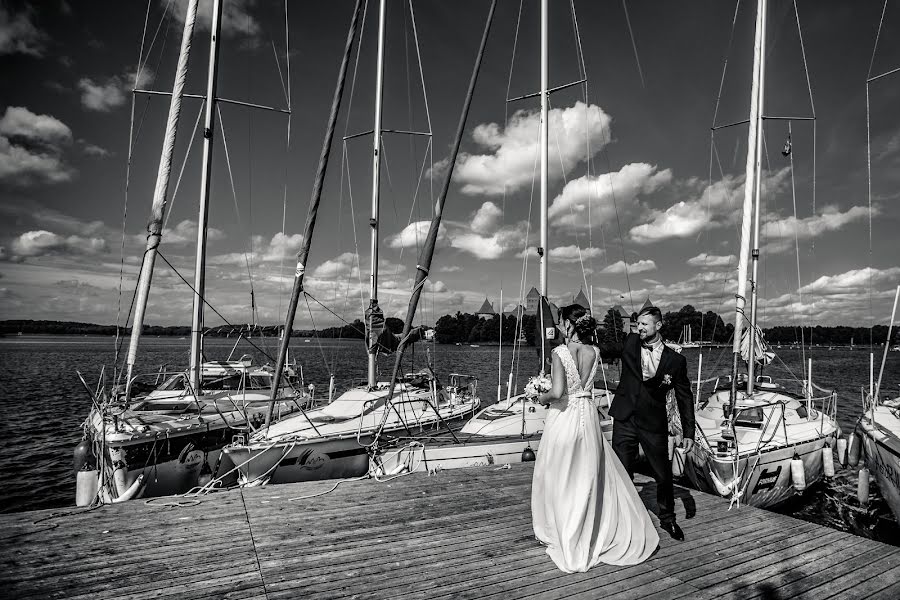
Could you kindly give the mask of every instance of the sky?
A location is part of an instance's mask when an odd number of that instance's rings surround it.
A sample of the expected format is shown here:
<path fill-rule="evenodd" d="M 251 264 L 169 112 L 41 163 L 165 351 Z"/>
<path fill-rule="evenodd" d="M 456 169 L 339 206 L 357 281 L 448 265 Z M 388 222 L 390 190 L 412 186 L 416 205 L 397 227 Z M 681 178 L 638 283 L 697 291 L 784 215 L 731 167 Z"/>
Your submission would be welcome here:
<path fill-rule="evenodd" d="M 550 87 L 588 80 L 551 95 L 549 168 L 550 298 L 564 306 L 583 288 L 598 312 L 620 303 L 630 311 L 648 298 L 666 312 L 688 304 L 727 316 L 734 311 L 748 125 L 717 128 L 748 119 L 755 3 L 712 0 L 686 2 L 550 0 Z M 71 2 L 3 0 L 0 11 L 0 319 L 54 319 L 106 324 L 127 322 L 143 251 L 169 102 L 163 95 L 132 94 L 133 88 L 171 92 L 187 0 Z M 884 6 L 881 1 L 796 0 L 771 0 L 767 20 L 765 106 L 766 123 L 760 242 L 760 325 L 868 325 L 888 322 L 900 271 L 900 73 L 870 83 L 871 196 L 867 176 L 866 78 L 900 67 L 900 5 L 888 5 L 874 58 L 873 50 Z M 334 86 L 354 1 L 286 3 L 260 0 L 225 0 L 217 97 L 282 109 L 285 113 L 220 103 L 213 146 L 206 277 L 206 326 L 251 322 L 251 289 L 261 324 L 283 322 Z M 513 308 L 538 281 L 538 99 L 510 100 L 539 90 L 539 2 L 500 0 L 495 15 L 419 316 L 426 324 L 447 313 L 476 311 L 487 296 L 496 308 Z M 448 169 L 448 158 L 489 5 L 486 0 L 387 2 L 383 128 L 431 135 L 384 134 L 380 188 L 379 299 L 387 315 L 404 316 L 420 245 Z M 324 327 L 361 317 L 369 294 L 372 135 L 375 90 L 377 3 L 371 0 L 350 69 L 307 269 L 307 300 L 301 302 L 295 327 Z M 199 205 L 202 137 L 199 99 L 185 98 L 178 128 L 164 229 L 145 322 L 157 325 L 189 325 Z M 201 0 L 185 91 L 206 93 L 211 0 Z M 790 130 L 792 153 L 781 155 Z"/>

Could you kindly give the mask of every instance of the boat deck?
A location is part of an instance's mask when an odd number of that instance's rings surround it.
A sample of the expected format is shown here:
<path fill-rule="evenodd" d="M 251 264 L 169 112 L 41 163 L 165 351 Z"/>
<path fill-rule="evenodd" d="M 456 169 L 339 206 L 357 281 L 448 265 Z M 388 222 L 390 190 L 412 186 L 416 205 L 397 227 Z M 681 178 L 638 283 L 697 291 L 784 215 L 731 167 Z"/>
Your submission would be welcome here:
<path fill-rule="evenodd" d="M 46 510 L 0 516 L 0 588 L 5 598 L 116 598 L 199 599 L 352 598 L 469 598 L 646 598 L 699 600 L 717 598 L 900 598 L 900 548 L 751 507 L 729 511 L 726 500 L 676 486 L 677 512 L 687 540 L 678 543 L 661 531 L 660 550 L 645 563 L 628 567 L 602 565 L 584 574 L 560 573 L 532 536 L 529 502 L 533 464 L 412 474 L 384 483 L 369 480 L 345 482 L 329 493 L 335 482 L 290 484 L 225 492 L 175 504 L 174 498 L 135 501 L 88 510 Z M 650 510 L 655 510 L 655 484 L 643 477 L 641 495 Z"/>

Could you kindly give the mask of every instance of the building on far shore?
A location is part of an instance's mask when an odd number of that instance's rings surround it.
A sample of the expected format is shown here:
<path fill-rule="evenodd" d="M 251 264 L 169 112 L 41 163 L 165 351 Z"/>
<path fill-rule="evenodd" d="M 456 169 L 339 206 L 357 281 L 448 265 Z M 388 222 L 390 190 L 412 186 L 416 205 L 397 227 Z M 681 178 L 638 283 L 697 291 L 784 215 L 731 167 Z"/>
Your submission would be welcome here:
<path fill-rule="evenodd" d="M 492 303 L 486 297 L 481 307 L 475 314 L 477 317 L 482 318 L 490 319 L 497 315 L 493 308 Z"/>

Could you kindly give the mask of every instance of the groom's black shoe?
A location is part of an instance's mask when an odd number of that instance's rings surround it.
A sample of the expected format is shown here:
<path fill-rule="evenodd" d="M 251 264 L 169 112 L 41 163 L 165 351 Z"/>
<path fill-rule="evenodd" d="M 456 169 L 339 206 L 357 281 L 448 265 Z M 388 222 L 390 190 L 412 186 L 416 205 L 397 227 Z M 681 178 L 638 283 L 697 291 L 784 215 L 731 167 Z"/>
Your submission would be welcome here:
<path fill-rule="evenodd" d="M 669 534 L 674 540 L 684 541 L 684 534 L 680 527 L 678 526 L 676 522 L 670 522 L 666 523 L 661 523 L 661 528 Z"/>

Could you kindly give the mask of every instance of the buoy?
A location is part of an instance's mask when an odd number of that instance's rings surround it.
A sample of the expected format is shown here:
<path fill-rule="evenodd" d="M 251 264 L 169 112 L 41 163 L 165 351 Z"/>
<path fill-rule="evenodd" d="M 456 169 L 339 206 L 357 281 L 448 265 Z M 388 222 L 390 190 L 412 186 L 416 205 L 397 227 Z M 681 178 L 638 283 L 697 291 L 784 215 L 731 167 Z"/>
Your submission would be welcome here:
<path fill-rule="evenodd" d="M 797 453 L 795 452 L 790 464 L 791 474 L 793 487 L 798 491 L 802 491 L 806 489 L 806 482 L 804 464 Z"/>
<path fill-rule="evenodd" d="M 129 487 L 127 480 L 128 467 L 124 458 L 125 454 L 123 449 L 118 448 L 111 448 L 110 453 L 113 469 L 113 483 L 115 487 L 116 496 L 121 496 L 126 493 Z"/>
<path fill-rule="evenodd" d="M 523 450 L 521 460 L 523 462 L 531 462 L 535 461 L 536 457 L 535 452 L 528 446 Z"/>
<path fill-rule="evenodd" d="M 862 441 L 858 433 L 855 431 L 848 436 L 848 449 L 847 454 L 848 456 L 847 461 L 850 467 L 855 467 L 859 463 Z"/>
<path fill-rule="evenodd" d="M 96 469 L 96 458 L 93 451 L 92 443 L 88 439 L 83 439 L 74 449 L 73 461 L 74 471 L 77 473 L 85 469 L 86 466 L 89 469 Z"/>
<path fill-rule="evenodd" d="M 76 473 L 76 506 L 80 507 L 89 506 L 97 496 L 99 484 L 98 471 L 94 469 L 92 470 L 81 470 Z"/>
<path fill-rule="evenodd" d="M 847 463 L 847 441 L 844 437 L 839 437 L 836 442 L 837 448 L 837 452 L 839 464 L 843 467 L 845 467 Z"/>
<path fill-rule="evenodd" d="M 867 504 L 869 499 L 869 471 L 867 467 L 862 467 L 859 472 L 857 496 L 861 505 Z"/>
<path fill-rule="evenodd" d="M 833 454 L 830 444 L 826 443 L 822 450 L 823 468 L 825 477 L 834 477 L 835 473 Z"/>

